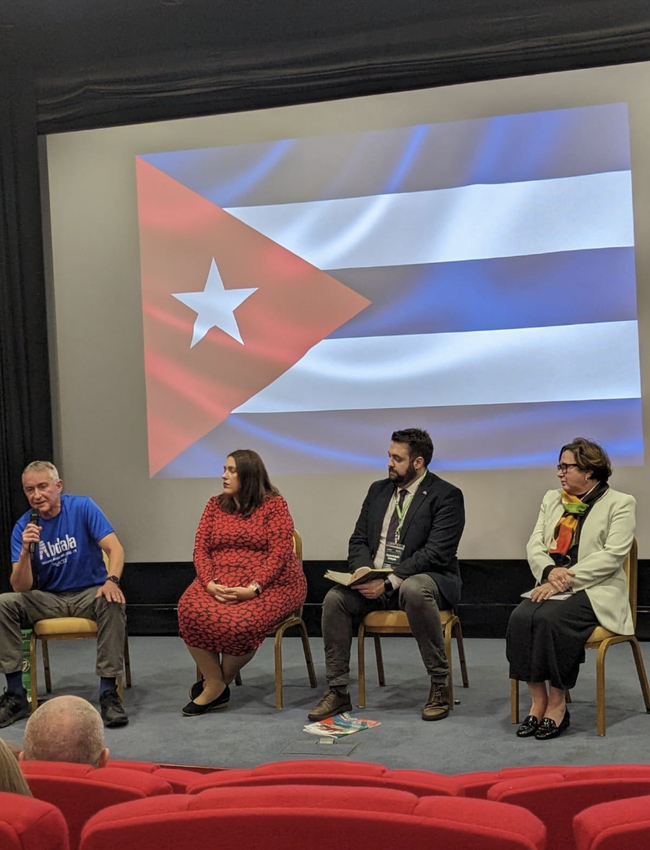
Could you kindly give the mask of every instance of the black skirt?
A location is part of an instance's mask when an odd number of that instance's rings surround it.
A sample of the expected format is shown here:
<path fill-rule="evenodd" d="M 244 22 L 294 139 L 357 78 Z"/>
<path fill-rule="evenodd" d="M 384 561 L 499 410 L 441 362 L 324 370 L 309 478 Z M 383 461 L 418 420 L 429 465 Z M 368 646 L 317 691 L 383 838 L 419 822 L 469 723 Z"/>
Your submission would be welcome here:
<path fill-rule="evenodd" d="M 580 665 L 585 659 L 585 644 L 595 627 L 599 624 L 588 597 L 585 591 L 580 591 L 565 600 L 537 603 L 525 598 L 512 613 L 508 626 L 506 638 L 506 653 L 510 666 L 510 678 L 533 683 L 549 682 L 553 687 L 563 690 L 574 688 Z"/>

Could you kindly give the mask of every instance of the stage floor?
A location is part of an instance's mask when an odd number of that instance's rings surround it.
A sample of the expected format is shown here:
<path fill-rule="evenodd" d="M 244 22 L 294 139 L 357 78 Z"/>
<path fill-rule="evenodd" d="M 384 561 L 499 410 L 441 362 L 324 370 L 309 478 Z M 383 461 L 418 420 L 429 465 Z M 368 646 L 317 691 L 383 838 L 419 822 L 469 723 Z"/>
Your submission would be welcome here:
<path fill-rule="evenodd" d="M 611 647 L 607 659 L 607 737 L 596 736 L 595 675 L 595 652 L 589 651 L 573 696 L 571 729 L 558 739 L 545 742 L 517 739 L 510 721 L 509 682 L 503 640 L 471 639 L 465 642 L 471 688 L 462 689 L 456 654 L 453 660 L 457 699 L 462 700 L 446 720 L 424 723 L 419 716 L 430 687 L 412 638 L 386 638 L 382 640 L 387 686 L 378 687 L 372 641 L 366 640 L 367 688 L 366 709 L 354 711 L 355 715 L 381 721 L 381 726 L 358 733 L 331 745 L 303 732 L 307 712 L 316 704 L 325 687 L 322 639 L 311 639 L 319 686 L 316 691 L 309 688 L 300 639 L 284 639 L 284 710 L 275 710 L 273 670 L 273 641 L 268 639 L 243 672 L 243 686 L 233 687 L 229 709 L 195 718 L 182 717 L 181 708 L 188 700 L 187 690 L 194 680 L 194 663 L 179 637 L 131 637 L 130 642 L 134 687 L 125 691 L 125 706 L 131 721 L 126 728 L 105 731 L 112 757 L 179 764 L 228 767 L 250 767 L 264 762 L 302 757 L 371 761 L 395 767 L 456 773 L 530 764 L 581 764 L 647 762 L 650 755 L 650 715 L 646 714 L 630 650 L 626 645 Z M 97 703 L 93 640 L 50 644 L 54 695 L 73 693 Z M 0 731 L 3 739 L 21 744 L 25 720 Z M 353 705 L 356 699 L 356 641 L 353 647 Z M 650 643 L 642 644 L 646 668 L 650 670 Z M 528 707 L 522 687 L 521 701 L 522 719 Z"/>

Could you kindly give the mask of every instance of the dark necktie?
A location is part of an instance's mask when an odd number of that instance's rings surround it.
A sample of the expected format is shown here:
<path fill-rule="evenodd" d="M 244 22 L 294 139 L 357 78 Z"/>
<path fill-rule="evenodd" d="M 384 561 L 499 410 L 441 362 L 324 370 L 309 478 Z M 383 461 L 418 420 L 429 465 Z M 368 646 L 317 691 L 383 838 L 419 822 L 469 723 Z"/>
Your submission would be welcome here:
<path fill-rule="evenodd" d="M 406 489 L 400 489 L 398 501 L 389 523 L 386 540 L 387 543 L 393 543 L 395 538 L 395 533 L 399 523 L 399 517 L 397 509 L 398 504 L 400 511 L 402 511 L 407 491 Z"/>

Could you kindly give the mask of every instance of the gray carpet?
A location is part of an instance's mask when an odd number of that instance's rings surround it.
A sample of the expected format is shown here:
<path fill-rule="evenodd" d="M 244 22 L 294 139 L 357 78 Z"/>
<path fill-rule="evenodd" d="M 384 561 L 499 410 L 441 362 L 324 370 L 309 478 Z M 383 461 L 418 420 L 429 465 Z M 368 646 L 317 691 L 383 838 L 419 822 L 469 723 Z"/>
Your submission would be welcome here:
<path fill-rule="evenodd" d="M 448 719 L 434 723 L 421 722 L 420 711 L 429 691 L 415 642 L 409 638 L 383 638 L 387 686 L 378 687 L 371 639 L 367 641 L 367 707 L 355 715 L 380 720 L 382 725 L 356 734 L 335 744 L 324 744 L 302 731 L 307 711 L 316 704 L 325 686 L 322 640 L 311 639 L 320 688 L 310 690 L 299 639 L 284 639 L 285 709 L 275 710 L 273 679 L 273 642 L 268 639 L 243 674 L 243 686 L 233 687 L 231 703 L 227 710 L 195 718 L 184 718 L 179 711 L 188 700 L 187 689 L 194 679 L 193 663 L 180 638 L 131 637 L 133 687 L 125 692 L 125 705 L 131 723 L 123 729 L 105 731 L 112 757 L 182 764 L 248 768 L 267 761 L 311 757 L 378 762 L 393 767 L 423 769 L 454 773 L 532 764 L 587 764 L 649 761 L 650 715 L 646 714 L 629 646 L 611 647 L 607 660 L 608 726 L 606 738 L 596 736 L 595 675 L 595 652 L 590 651 L 573 695 L 571 728 L 561 738 L 547 742 L 517 739 L 509 720 L 509 682 L 503 640 L 465 640 L 471 688 L 459 688 L 460 674 L 455 656 L 456 697 L 462 699 Z M 96 701 L 93 640 L 50 644 L 54 694 L 72 693 Z M 21 743 L 25 720 L 0 731 L 5 740 Z M 650 670 L 650 644 L 643 644 L 646 667 Z M 522 718 L 528 708 L 522 688 Z M 356 664 L 353 660 L 353 675 L 356 682 Z"/>

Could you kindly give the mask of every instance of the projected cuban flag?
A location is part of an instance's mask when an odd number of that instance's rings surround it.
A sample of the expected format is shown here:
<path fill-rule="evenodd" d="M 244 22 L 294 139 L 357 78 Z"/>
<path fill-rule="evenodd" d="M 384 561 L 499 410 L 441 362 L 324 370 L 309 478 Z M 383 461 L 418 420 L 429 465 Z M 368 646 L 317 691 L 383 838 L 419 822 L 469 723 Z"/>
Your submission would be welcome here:
<path fill-rule="evenodd" d="M 138 156 L 137 161 L 150 474 L 169 477 L 215 476 L 230 450 L 245 445 L 260 451 L 272 473 L 331 472 L 376 468 L 393 429 L 415 425 L 430 428 L 436 447 L 435 468 L 502 468 L 553 464 L 560 445 L 580 433 L 604 442 L 617 466 L 642 464 L 643 455 L 630 160 L 626 103 L 393 129 Z"/>

